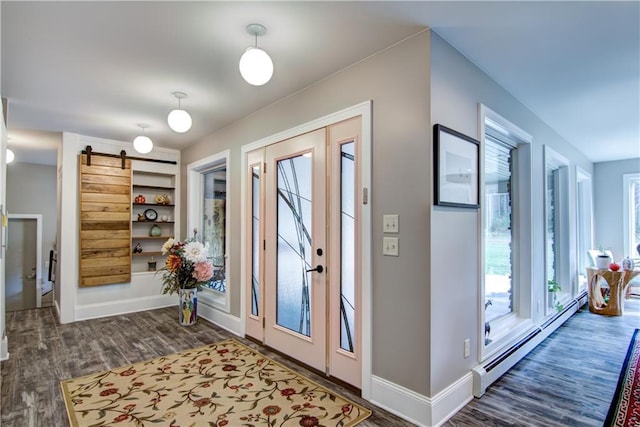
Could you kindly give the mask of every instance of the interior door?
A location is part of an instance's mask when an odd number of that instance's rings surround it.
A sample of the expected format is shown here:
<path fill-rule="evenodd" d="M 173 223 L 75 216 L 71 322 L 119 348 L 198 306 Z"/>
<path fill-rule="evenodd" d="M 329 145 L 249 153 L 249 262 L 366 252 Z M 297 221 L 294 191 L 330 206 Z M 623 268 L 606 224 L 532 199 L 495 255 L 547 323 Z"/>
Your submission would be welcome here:
<path fill-rule="evenodd" d="M 36 283 L 37 245 L 37 219 L 10 218 L 8 222 L 6 261 L 6 284 L 5 288 L 6 304 L 6 311 L 15 311 L 35 308 L 40 306 L 40 294 L 37 289 Z"/>
<path fill-rule="evenodd" d="M 326 311 L 327 304 L 326 273 L 326 164 L 326 129 L 320 129 L 270 146 L 265 149 L 265 168 L 264 172 L 266 197 L 265 228 L 265 292 L 265 318 L 264 343 L 318 370 L 325 371 L 327 330 Z"/>

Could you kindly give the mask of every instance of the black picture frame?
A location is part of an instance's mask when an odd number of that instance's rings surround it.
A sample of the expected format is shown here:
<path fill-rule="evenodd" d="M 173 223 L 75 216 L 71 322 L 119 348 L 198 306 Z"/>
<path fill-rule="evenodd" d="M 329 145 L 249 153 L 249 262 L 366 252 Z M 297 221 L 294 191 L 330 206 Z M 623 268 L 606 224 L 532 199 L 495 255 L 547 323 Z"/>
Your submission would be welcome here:
<path fill-rule="evenodd" d="M 441 206 L 476 209 L 480 207 L 479 190 L 479 141 L 440 124 L 436 124 L 433 129 L 434 151 L 434 177 L 435 205 Z"/>

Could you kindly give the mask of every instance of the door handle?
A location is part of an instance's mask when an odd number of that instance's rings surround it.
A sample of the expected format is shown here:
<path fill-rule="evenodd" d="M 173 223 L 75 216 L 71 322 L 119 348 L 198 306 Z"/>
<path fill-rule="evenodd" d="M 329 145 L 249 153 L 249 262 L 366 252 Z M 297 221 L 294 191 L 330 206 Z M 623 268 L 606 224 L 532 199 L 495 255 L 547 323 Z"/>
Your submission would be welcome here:
<path fill-rule="evenodd" d="M 325 270 L 324 269 L 322 265 L 317 265 L 316 267 L 312 269 L 306 270 L 306 272 L 310 272 L 315 271 L 319 273 L 321 273 Z"/>

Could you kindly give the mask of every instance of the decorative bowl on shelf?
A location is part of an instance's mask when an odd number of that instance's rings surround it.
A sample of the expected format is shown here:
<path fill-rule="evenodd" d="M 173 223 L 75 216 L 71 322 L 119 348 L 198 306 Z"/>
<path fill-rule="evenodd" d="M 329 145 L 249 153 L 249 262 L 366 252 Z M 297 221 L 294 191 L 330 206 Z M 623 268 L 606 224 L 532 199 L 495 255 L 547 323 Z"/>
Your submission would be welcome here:
<path fill-rule="evenodd" d="M 170 199 L 168 195 L 166 194 L 157 194 L 154 199 L 155 201 L 155 203 L 162 205 L 166 205 L 170 204 Z"/>

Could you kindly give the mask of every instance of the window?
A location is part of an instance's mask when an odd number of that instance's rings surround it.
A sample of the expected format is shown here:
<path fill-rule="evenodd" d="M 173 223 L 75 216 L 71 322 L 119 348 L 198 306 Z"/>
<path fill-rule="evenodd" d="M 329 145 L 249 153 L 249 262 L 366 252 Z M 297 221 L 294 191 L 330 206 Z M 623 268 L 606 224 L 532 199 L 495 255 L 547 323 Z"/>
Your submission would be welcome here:
<path fill-rule="evenodd" d="M 545 263 L 546 281 L 548 288 L 546 303 L 546 314 L 549 315 L 561 310 L 563 306 L 563 301 L 567 300 L 572 294 L 572 286 L 567 266 L 570 265 L 569 256 L 568 197 L 568 160 L 545 145 L 545 186 L 545 235 L 546 239 L 545 254 Z"/>
<path fill-rule="evenodd" d="M 623 197 L 624 233 L 625 237 L 624 242 L 624 257 L 629 256 L 633 258 L 640 258 L 640 173 L 628 174 L 623 175 Z"/>
<path fill-rule="evenodd" d="M 590 174 L 578 167 L 576 170 L 577 192 L 577 263 L 578 293 L 586 290 L 587 281 L 586 272 L 586 268 L 591 265 L 587 252 L 593 248 L 592 217 L 592 183 Z"/>
<path fill-rule="evenodd" d="M 509 342 L 532 328 L 531 265 L 531 151 L 530 146 L 531 136 L 481 104 L 480 109 L 482 163 L 481 168 L 481 218 L 482 228 L 481 295 L 480 306 L 483 317 L 480 342 L 484 341 L 481 358 L 485 360 L 497 352 Z"/>
<path fill-rule="evenodd" d="M 229 231 L 227 219 L 229 202 L 228 197 L 228 150 L 188 165 L 188 237 L 193 237 L 205 244 L 208 249 L 208 257 L 214 266 L 214 276 L 206 286 L 203 296 L 205 300 L 210 299 L 214 305 L 226 311 L 229 309 L 227 256 Z"/>

